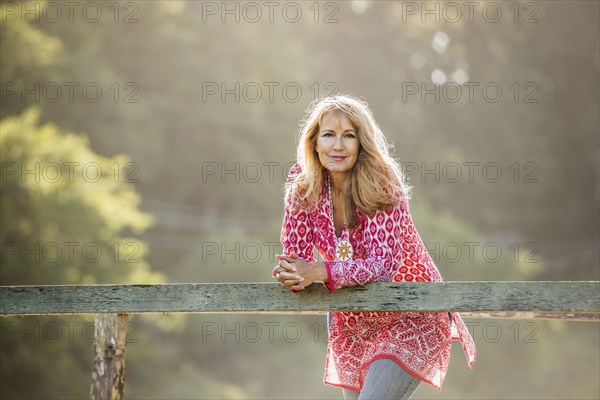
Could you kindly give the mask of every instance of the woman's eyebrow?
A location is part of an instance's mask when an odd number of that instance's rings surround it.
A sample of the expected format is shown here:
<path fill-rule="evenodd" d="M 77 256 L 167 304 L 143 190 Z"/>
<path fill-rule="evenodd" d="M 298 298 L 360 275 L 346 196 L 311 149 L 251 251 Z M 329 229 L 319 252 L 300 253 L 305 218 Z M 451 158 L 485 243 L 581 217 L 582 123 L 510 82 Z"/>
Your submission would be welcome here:
<path fill-rule="evenodd" d="M 321 132 L 334 132 L 333 130 L 327 129 L 323 129 L 325 130 L 321 130 Z M 347 129 L 343 132 L 350 132 L 348 131 L 355 132 L 357 131 L 354 129 Z"/>

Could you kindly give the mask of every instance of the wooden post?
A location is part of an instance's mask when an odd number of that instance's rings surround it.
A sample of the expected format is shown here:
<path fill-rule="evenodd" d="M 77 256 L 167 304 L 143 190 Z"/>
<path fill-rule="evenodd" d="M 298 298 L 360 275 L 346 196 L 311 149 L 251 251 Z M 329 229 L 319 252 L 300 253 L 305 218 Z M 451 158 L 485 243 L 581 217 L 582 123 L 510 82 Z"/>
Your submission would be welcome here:
<path fill-rule="evenodd" d="M 123 398 L 125 365 L 125 352 L 128 322 L 128 314 L 96 314 L 95 321 L 95 335 L 93 363 L 92 368 L 91 399 L 96 400 L 120 400 Z"/>

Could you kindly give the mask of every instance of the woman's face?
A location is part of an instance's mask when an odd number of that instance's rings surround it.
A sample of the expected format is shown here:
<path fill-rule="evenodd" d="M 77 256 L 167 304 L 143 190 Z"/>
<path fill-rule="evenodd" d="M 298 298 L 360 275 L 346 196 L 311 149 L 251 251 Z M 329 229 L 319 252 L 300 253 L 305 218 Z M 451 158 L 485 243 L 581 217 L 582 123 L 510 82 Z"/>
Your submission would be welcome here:
<path fill-rule="evenodd" d="M 321 163 L 325 168 L 331 172 L 349 172 L 354 166 L 358 157 L 360 145 L 356 130 L 347 116 L 343 113 L 337 113 L 329 112 L 324 115 L 318 134 L 317 132 L 316 150 Z"/>

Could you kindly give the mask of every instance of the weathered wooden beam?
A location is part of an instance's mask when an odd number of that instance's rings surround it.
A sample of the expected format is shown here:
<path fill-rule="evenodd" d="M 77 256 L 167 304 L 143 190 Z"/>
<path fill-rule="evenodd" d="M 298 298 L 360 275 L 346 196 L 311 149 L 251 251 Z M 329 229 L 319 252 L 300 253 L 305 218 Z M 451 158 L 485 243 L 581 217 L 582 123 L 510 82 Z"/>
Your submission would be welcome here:
<path fill-rule="evenodd" d="M 92 370 L 92 379 L 90 393 L 92 400 L 119 400 L 123 399 L 125 367 L 125 357 L 126 339 L 128 323 L 128 314 L 97 314 L 95 320 L 96 335 L 94 345 L 94 352 Z"/>
<path fill-rule="evenodd" d="M 314 284 L 296 295 L 274 283 L 172 284 L 142 285 L 70 285 L 48 286 L 0 286 L 0 316 L 56 314 L 125 313 L 315 313 L 330 311 L 449 311 L 495 313 L 524 312 L 529 313 L 516 315 L 543 315 L 550 319 L 555 314 L 563 319 L 570 314 L 597 316 L 600 312 L 600 281 L 453 281 L 449 282 L 401 282 L 397 283 L 379 282 L 337 290 L 330 294 L 322 284 Z"/>
<path fill-rule="evenodd" d="M 600 313 L 587 312 L 547 312 L 521 311 L 517 312 L 509 311 L 503 312 L 461 312 L 461 316 L 464 318 L 474 318 L 497 319 L 517 319 L 540 320 L 561 320 L 573 322 L 575 321 L 588 322 L 600 322 Z"/>

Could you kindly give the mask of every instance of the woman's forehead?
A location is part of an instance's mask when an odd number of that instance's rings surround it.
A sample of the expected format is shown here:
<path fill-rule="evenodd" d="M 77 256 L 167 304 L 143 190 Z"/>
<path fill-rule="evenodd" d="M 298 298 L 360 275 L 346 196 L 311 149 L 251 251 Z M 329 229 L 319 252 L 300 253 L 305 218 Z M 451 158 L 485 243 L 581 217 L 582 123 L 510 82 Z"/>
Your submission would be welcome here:
<path fill-rule="evenodd" d="M 344 112 L 338 109 L 327 111 L 327 112 L 323 114 L 321 122 L 321 127 L 328 126 L 326 127 L 343 128 L 355 128 L 352 122 Z"/>

